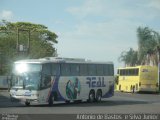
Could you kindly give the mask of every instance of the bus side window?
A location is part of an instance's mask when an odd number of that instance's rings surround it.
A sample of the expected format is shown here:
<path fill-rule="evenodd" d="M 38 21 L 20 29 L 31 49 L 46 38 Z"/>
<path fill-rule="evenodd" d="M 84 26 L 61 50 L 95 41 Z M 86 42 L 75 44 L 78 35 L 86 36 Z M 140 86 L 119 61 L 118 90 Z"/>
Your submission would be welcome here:
<path fill-rule="evenodd" d="M 110 66 L 109 69 L 110 73 L 109 71 L 111 77 L 112 76 L 114 75 L 114 67 L 112 63 L 111 65 L 108 66 Z"/>
<path fill-rule="evenodd" d="M 74 76 L 78 76 L 79 74 L 79 65 L 77 64 L 70 64 L 71 70 L 71 75 Z"/>
<path fill-rule="evenodd" d="M 135 71 L 135 75 L 138 76 L 139 74 L 139 69 L 136 69 Z"/>
<path fill-rule="evenodd" d="M 41 85 L 41 89 L 44 89 L 50 87 L 51 83 L 51 63 L 46 63 L 48 64 L 43 64 L 42 69 L 42 78 Z"/>
<path fill-rule="evenodd" d="M 68 63 L 62 63 L 60 68 L 61 70 L 61 75 L 64 76 L 70 76 L 71 72 L 70 64 Z"/>
<path fill-rule="evenodd" d="M 104 73 L 105 76 L 109 76 L 109 68 L 108 63 L 107 65 L 103 65 Z"/>
<path fill-rule="evenodd" d="M 94 64 L 88 64 L 88 70 L 89 76 L 96 76 L 97 75 L 96 72 L 96 65 Z"/>
<path fill-rule="evenodd" d="M 79 68 L 80 70 L 80 74 L 79 72 L 80 76 L 87 76 L 88 74 L 88 69 L 87 64 L 80 64 Z"/>
<path fill-rule="evenodd" d="M 103 76 L 104 74 L 103 69 L 103 65 L 102 64 L 98 64 L 97 67 L 97 76 Z"/>
<path fill-rule="evenodd" d="M 52 75 L 55 76 L 60 74 L 60 64 L 56 63 L 53 63 L 52 65 L 52 69 L 51 72 L 52 70 Z"/>
<path fill-rule="evenodd" d="M 121 69 L 123 70 L 120 70 L 120 74 L 121 76 L 125 76 L 125 70 Z"/>

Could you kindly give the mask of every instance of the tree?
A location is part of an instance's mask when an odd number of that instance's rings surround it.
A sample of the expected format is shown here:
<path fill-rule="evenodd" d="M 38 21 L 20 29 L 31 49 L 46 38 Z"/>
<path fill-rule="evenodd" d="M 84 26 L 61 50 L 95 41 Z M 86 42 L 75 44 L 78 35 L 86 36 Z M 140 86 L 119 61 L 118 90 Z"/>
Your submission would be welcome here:
<path fill-rule="evenodd" d="M 129 51 L 123 51 L 120 56 L 119 58 L 119 62 L 120 61 L 125 63 L 125 66 L 133 66 L 137 65 L 137 60 L 138 62 L 137 58 L 138 60 L 137 55 L 138 52 L 134 50 L 131 48 L 130 47 Z"/>
<path fill-rule="evenodd" d="M 0 57 L 1 65 L 4 65 L 0 67 L 1 71 L 1 73 L 0 74 L 10 70 L 10 69 L 12 65 L 13 61 L 21 59 L 34 58 L 39 58 L 53 56 L 55 55 L 56 50 L 53 45 L 59 42 L 55 39 L 58 37 L 55 33 L 50 31 L 46 26 L 39 24 L 35 24 L 27 22 L 15 22 L 17 23 L 8 22 L 4 20 L 3 20 L 1 21 L 0 22 Z M 19 46 L 20 45 L 26 46 L 25 47 L 26 51 L 20 52 L 18 52 Z M 30 46 L 28 46 L 28 40 L 30 37 Z M 18 45 L 17 43 L 18 37 L 19 39 Z M 3 57 L 3 61 L 2 59 Z"/>
<path fill-rule="evenodd" d="M 129 51 L 123 51 L 120 56 L 119 59 L 119 61 L 123 61 L 125 64 L 126 65 L 132 66 L 137 65 L 158 65 L 158 60 L 160 60 L 160 34 L 157 32 L 147 27 L 138 27 L 137 31 L 138 43 L 138 51 L 134 51 L 131 47 Z"/>
<path fill-rule="evenodd" d="M 159 34 L 155 31 L 147 27 L 140 27 L 137 29 L 138 43 L 138 58 L 142 65 L 143 64 L 149 64 L 153 63 L 151 64 L 156 65 L 158 64 L 157 51 L 160 49 L 158 49 L 160 45 L 160 39 Z"/>

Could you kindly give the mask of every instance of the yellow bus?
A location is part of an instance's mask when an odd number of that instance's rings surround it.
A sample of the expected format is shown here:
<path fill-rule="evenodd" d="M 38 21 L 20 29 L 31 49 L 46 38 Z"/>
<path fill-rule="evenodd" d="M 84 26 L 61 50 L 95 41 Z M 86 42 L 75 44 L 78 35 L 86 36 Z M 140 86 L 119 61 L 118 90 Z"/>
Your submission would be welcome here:
<path fill-rule="evenodd" d="M 130 67 L 120 68 L 117 70 L 116 85 L 116 89 L 117 91 L 128 92 L 158 92 L 158 67 L 154 66 L 148 66 L 144 65 L 146 66 L 142 66 Z"/>

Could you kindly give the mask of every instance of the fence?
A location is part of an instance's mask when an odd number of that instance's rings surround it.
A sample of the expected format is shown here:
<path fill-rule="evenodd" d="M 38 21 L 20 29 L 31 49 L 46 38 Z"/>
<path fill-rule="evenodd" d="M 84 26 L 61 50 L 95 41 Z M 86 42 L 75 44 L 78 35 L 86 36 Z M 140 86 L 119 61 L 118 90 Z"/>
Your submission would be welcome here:
<path fill-rule="evenodd" d="M 9 80 L 9 77 L 7 76 L 0 76 L 0 89 L 8 89 L 9 87 L 9 82 L 10 84 Z"/>

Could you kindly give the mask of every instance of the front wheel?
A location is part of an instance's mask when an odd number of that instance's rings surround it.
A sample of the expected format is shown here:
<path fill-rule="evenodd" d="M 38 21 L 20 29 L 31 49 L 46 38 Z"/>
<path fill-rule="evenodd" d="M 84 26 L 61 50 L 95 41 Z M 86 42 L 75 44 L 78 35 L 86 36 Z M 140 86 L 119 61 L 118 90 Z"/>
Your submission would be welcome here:
<path fill-rule="evenodd" d="M 25 103 L 26 106 L 29 106 L 30 104 L 29 100 L 28 102 L 27 100 Z"/>
<path fill-rule="evenodd" d="M 52 94 L 49 99 L 49 104 L 48 102 L 49 106 L 52 106 L 54 101 L 54 96 Z"/>

